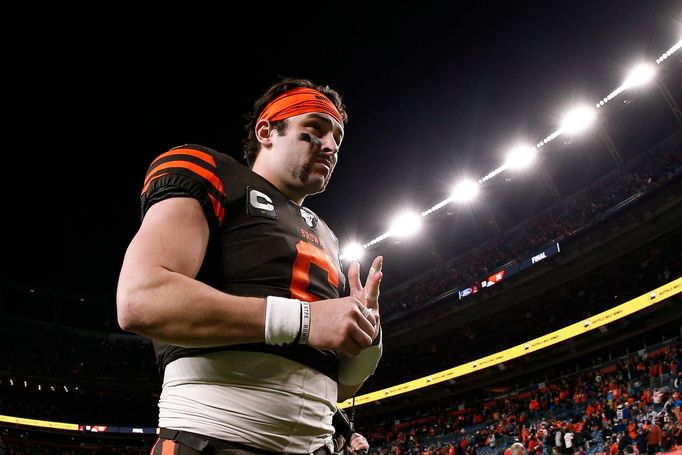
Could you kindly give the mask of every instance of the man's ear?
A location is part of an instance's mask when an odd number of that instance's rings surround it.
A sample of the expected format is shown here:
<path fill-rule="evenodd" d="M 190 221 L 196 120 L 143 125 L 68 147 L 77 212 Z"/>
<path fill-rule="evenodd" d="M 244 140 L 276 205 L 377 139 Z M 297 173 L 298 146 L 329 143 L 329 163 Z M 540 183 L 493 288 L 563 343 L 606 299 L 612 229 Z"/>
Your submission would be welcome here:
<path fill-rule="evenodd" d="M 271 145 L 271 137 L 273 130 L 271 125 L 269 121 L 263 119 L 258 121 L 255 127 L 255 133 L 256 138 L 260 144 L 265 145 Z"/>

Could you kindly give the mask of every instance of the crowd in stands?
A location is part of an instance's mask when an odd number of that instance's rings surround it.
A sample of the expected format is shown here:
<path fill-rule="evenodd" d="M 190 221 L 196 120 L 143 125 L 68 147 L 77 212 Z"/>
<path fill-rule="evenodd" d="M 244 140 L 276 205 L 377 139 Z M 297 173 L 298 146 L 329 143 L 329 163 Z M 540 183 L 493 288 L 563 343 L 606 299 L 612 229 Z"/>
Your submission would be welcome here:
<path fill-rule="evenodd" d="M 387 317 L 405 314 L 429 304 L 440 295 L 449 290 L 467 288 L 474 282 L 484 279 L 504 265 L 524 260 L 544 245 L 569 238 L 599 222 L 615 208 L 648 192 L 655 190 L 673 176 L 678 176 L 682 168 L 682 133 L 678 133 L 669 144 L 653 148 L 632 160 L 624 171 L 615 170 L 584 189 L 564 198 L 557 204 L 472 250 L 467 251 L 447 262 L 445 270 L 441 268 L 420 276 L 418 280 L 406 287 L 402 286 L 385 292 L 382 301 L 382 311 Z"/>
<path fill-rule="evenodd" d="M 654 453 L 671 451 L 682 444 L 682 424 L 680 418 L 682 383 L 682 353 L 678 339 L 657 351 L 639 353 L 522 392 L 480 402 L 466 408 L 454 405 L 448 409 L 400 420 L 388 418 L 381 424 L 359 426 L 357 430 L 369 438 L 372 455 L 444 455 L 503 454 L 513 442 L 521 442 L 529 454 L 536 455 L 604 453 L 615 455 L 626 453 Z"/>

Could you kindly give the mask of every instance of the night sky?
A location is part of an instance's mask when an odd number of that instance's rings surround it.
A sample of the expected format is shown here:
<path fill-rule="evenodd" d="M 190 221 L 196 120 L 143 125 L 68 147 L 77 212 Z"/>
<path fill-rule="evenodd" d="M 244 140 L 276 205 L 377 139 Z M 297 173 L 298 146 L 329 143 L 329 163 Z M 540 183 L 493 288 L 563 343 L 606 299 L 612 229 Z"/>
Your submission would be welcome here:
<path fill-rule="evenodd" d="M 5 242 L 1 272 L 28 283 L 87 293 L 113 294 L 124 250 L 139 225 L 138 197 L 147 166 L 155 156 L 178 144 L 199 143 L 242 159 L 243 116 L 258 96 L 280 76 L 303 77 L 333 87 L 343 95 L 350 118 L 336 171 L 328 190 L 304 201 L 333 228 L 343 243 L 355 237 L 363 243 L 385 232 L 392 214 L 411 206 L 421 211 L 446 198 L 452 183 L 463 174 L 478 179 L 501 164 L 507 147 L 522 139 L 534 144 L 556 129 L 562 110 L 579 100 L 592 104 L 620 85 L 632 63 L 654 60 L 682 35 L 682 4 L 677 1 L 509 1 L 384 3 L 353 6 L 348 2 L 254 2 L 239 13 L 233 3 L 221 3 L 221 10 L 132 8 L 116 3 L 108 10 L 29 9 L 4 12 L 9 28 L 3 30 L 3 127 L 5 143 Z M 368 254 L 386 254 L 385 287 L 397 283 L 434 264 L 425 251 L 432 249 L 445 257 L 461 249 L 475 247 L 485 236 L 480 209 L 452 208 L 431 217 L 420 240 L 381 243 Z M 545 165 L 564 192 L 571 192 L 612 165 L 604 147 L 588 136 L 568 145 L 552 144 Z M 549 201 L 532 176 L 502 176 L 484 186 L 484 203 L 504 226 Z M 661 137 L 674 129 L 673 116 L 642 101 L 631 107 L 633 119 L 652 109 L 657 113 L 637 132 L 640 139 Z M 622 131 L 614 138 L 625 154 L 638 142 Z"/>

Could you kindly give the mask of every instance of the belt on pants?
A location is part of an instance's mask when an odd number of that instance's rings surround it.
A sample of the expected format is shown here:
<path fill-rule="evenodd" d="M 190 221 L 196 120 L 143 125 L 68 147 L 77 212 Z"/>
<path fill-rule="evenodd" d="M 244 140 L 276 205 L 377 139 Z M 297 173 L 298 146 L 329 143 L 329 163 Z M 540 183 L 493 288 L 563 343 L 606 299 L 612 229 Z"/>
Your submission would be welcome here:
<path fill-rule="evenodd" d="M 188 447 L 200 453 L 205 454 L 217 455 L 228 454 L 233 455 L 235 450 L 243 451 L 245 454 L 262 455 L 281 455 L 281 452 L 270 451 L 249 446 L 245 444 L 229 441 L 219 439 L 190 432 L 170 429 L 162 428 L 159 434 L 160 438 L 172 440 L 177 443 Z M 323 445 L 309 454 L 299 454 L 302 455 L 333 455 L 327 446 Z"/>

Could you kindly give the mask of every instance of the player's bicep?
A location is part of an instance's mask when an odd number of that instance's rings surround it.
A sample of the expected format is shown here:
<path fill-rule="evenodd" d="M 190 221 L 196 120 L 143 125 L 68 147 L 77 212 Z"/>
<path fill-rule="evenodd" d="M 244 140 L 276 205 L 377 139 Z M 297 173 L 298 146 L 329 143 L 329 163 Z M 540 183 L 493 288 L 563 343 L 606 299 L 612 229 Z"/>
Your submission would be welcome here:
<path fill-rule="evenodd" d="M 128 253 L 139 266 L 143 268 L 158 267 L 194 278 L 197 274 L 203 261 L 209 238 L 209 226 L 204 212 L 200 204 L 196 199 L 189 197 L 174 197 L 155 203 L 146 213 L 141 226 L 131 245 Z"/>

